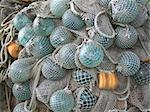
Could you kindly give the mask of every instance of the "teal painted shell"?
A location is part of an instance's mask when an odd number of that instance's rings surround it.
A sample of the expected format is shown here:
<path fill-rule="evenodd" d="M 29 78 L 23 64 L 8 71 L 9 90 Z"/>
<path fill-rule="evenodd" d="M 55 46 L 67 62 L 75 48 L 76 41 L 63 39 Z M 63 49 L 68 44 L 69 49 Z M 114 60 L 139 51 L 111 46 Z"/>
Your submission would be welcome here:
<path fill-rule="evenodd" d="M 39 36 L 49 36 L 51 34 L 55 27 L 55 24 L 53 20 L 54 19 L 48 18 L 36 17 L 34 21 L 33 22 L 33 28 L 35 33 Z"/>
<path fill-rule="evenodd" d="M 135 20 L 135 19 L 138 14 L 138 9 L 136 0 L 119 0 L 115 1 L 117 0 L 113 0 L 111 1 L 112 7 L 112 16 L 115 22 L 116 21 L 120 23 L 128 23 L 134 20 Z"/>
<path fill-rule="evenodd" d="M 31 54 L 36 58 L 40 58 L 49 54 L 52 53 L 52 52 L 54 49 L 50 42 L 49 38 L 48 37 L 38 36 L 34 38 L 33 38 L 31 42 L 30 44 L 29 42 L 29 49 Z"/>
<path fill-rule="evenodd" d="M 14 112 L 26 112 L 24 109 L 24 103 L 20 103 L 16 105 L 13 111 Z"/>
<path fill-rule="evenodd" d="M 66 10 L 68 10 L 68 6 L 66 5 L 71 1 L 69 0 L 52 0 L 50 6 L 50 10 L 54 16 L 55 15 L 57 17 L 62 17 Z"/>
<path fill-rule="evenodd" d="M 5 96 L 4 87 L 1 83 L 0 85 L 0 102 L 5 100 Z"/>
<path fill-rule="evenodd" d="M 32 24 L 32 20 L 31 19 L 26 16 L 28 15 L 26 15 L 22 12 L 23 13 L 18 13 L 13 19 L 13 24 L 16 29 L 19 30 L 21 29 L 28 24 Z"/>
<path fill-rule="evenodd" d="M 150 63 L 146 62 L 141 62 L 141 65 L 139 70 L 133 77 L 133 78 L 138 85 L 145 85 L 149 83 L 150 83 Z"/>
<path fill-rule="evenodd" d="M 27 25 L 21 29 L 18 34 L 18 40 L 21 45 L 25 46 L 28 42 L 35 34 L 33 29 L 31 25 Z"/>
<path fill-rule="evenodd" d="M 30 79 L 31 77 L 31 73 L 33 66 L 33 65 L 35 62 L 36 61 L 32 59 L 34 58 L 22 58 L 24 59 L 19 59 L 13 62 L 8 69 L 9 69 L 8 75 L 11 79 L 13 83 L 21 83 L 26 81 Z"/>
<path fill-rule="evenodd" d="M 79 101 L 80 103 L 76 105 L 79 105 L 80 109 L 86 110 L 90 110 L 93 106 L 94 107 L 97 101 L 97 97 L 93 95 L 93 93 L 89 90 L 86 88 L 87 89 L 83 90 L 79 98 Z"/>
<path fill-rule="evenodd" d="M 50 37 L 50 41 L 54 48 L 55 47 L 56 48 L 60 46 L 61 45 L 67 44 L 74 41 L 75 38 L 74 37 L 71 32 L 62 26 L 60 26 L 56 28 L 52 33 Z"/>
<path fill-rule="evenodd" d="M 28 80 L 27 82 L 20 84 L 22 83 L 15 83 L 13 86 L 12 90 L 13 94 L 17 100 L 22 101 L 30 99 L 31 97 L 30 83 Z"/>
<path fill-rule="evenodd" d="M 76 69 L 78 70 L 74 70 L 72 76 L 74 81 L 77 82 L 78 85 L 89 85 L 91 81 L 92 81 L 94 77 L 93 74 L 92 74 L 89 72 L 85 70 Z"/>
<path fill-rule="evenodd" d="M 117 34 L 115 38 L 115 44 L 118 46 L 116 47 L 123 48 L 132 48 L 136 43 L 138 39 L 138 34 L 136 30 L 133 26 L 128 25 L 128 28 L 118 27 L 120 26 L 117 27 L 115 31 L 116 31 Z"/>
<path fill-rule="evenodd" d="M 55 112 L 70 112 L 74 107 L 75 106 L 75 102 L 72 94 L 71 91 L 63 90 L 59 90 L 55 92 L 50 99 L 50 105 L 51 109 Z"/>
<path fill-rule="evenodd" d="M 97 33 L 92 37 L 92 41 L 93 40 L 97 42 L 103 46 L 103 47 L 107 49 L 113 45 L 114 39 L 115 38 L 109 38 L 101 36 L 99 33 Z"/>
<path fill-rule="evenodd" d="M 66 11 L 62 17 L 62 19 L 63 25 L 67 27 L 68 28 L 75 30 L 79 30 L 83 28 L 85 24 L 84 25 L 84 21 L 80 18 L 82 17 L 76 16 L 75 13 L 74 15 L 70 9 Z"/>
<path fill-rule="evenodd" d="M 75 44 L 71 43 L 69 44 L 67 44 L 62 47 L 58 52 L 56 55 L 56 59 L 62 67 L 66 68 L 67 69 L 71 69 L 76 68 L 75 61 L 75 53 L 77 49 L 76 48 L 77 46 Z"/>
<path fill-rule="evenodd" d="M 109 4 L 111 0 L 99 0 L 101 5 L 104 7 L 108 7 Z"/>
<path fill-rule="evenodd" d="M 83 45 L 82 46 L 80 50 L 79 56 L 79 60 L 83 66 L 84 65 L 85 67 L 92 68 L 98 66 L 102 61 L 104 57 L 104 54 L 102 48 L 101 48 L 98 46 L 93 42 L 88 42 L 90 43 L 87 43 Z"/>
<path fill-rule="evenodd" d="M 145 6 L 138 3 L 138 14 L 135 20 L 130 23 L 131 25 L 135 27 L 139 27 L 143 25 L 148 18 L 148 11 L 146 7 Z"/>
<path fill-rule="evenodd" d="M 52 80 L 56 81 L 54 80 L 61 80 L 64 76 L 65 78 L 66 73 L 67 75 L 67 70 L 61 67 L 57 64 L 50 58 L 47 58 L 43 63 L 42 69 L 42 73 L 44 77 L 48 79 L 54 81 Z"/>
<path fill-rule="evenodd" d="M 132 52 L 130 51 L 125 51 L 127 52 L 123 52 L 120 57 L 118 64 L 118 66 L 116 68 L 117 72 L 118 72 L 125 76 L 131 76 L 136 75 L 136 74 L 138 71 L 140 67 L 140 60 L 138 56 Z"/>

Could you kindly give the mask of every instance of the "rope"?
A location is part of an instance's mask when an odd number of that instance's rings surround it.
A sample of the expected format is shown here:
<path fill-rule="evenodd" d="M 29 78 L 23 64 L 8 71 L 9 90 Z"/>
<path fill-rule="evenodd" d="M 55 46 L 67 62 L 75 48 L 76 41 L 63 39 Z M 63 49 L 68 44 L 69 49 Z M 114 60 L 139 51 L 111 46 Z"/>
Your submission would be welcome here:
<path fill-rule="evenodd" d="M 5 89 L 6 99 L 8 111 L 11 112 L 10 104 L 8 94 L 7 85 L 5 85 Z"/>

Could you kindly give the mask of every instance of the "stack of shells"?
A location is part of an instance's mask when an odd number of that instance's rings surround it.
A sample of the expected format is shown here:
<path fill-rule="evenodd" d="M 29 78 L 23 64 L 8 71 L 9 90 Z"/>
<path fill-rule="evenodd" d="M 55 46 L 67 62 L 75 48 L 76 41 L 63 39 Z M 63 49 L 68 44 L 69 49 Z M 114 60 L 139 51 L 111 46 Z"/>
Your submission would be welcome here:
<path fill-rule="evenodd" d="M 39 60 L 46 56 L 43 60 L 41 66 L 41 73 L 44 79 L 55 82 L 55 81 L 59 81 L 66 77 L 71 70 L 71 78 L 77 85 L 78 89 L 73 90 L 66 85 L 67 89 L 56 90 L 50 97 L 46 107 L 49 108 L 54 112 L 70 112 L 74 111 L 78 109 L 82 111 L 90 111 L 96 104 L 98 96 L 93 93 L 90 86 L 98 86 L 102 90 L 106 89 L 112 91 L 116 89 L 119 85 L 119 80 L 117 74 L 122 75 L 122 77 L 131 77 L 135 80 L 137 84 L 143 85 L 149 83 L 150 79 L 150 69 L 149 62 L 142 62 L 141 64 L 139 57 L 134 53 L 129 50 L 137 43 L 138 39 L 138 33 L 135 27 L 139 27 L 144 24 L 148 17 L 147 11 L 145 4 L 140 0 L 99 0 L 98 4 L 101 4 L 103 7 L 111 9 L 111 13 L 109 13 L 112 18 L 112 21 L 124 25 L 118 26 L 120 25 L 114 26 L 116 34 L 115 37 L 111 38 L 106 37 L 96 32 L 92 38 L 86 39 L 81 38 L 79 42 L 77 42 L 78 38 L 77 34 L 72 31 L 81 31 L 85 30 L 88 26 L 93 26 L 95 16 L 91 16 L 94 18 L 89 21 L 83 20 L 81 15 L 76 15 L 69 7 L 70 0 L 51 0 L 51 3 L 48 5 L 51 13 L 56 17 L 54 18 L 48 17 L 41 17 L 38 15 L 33 19 L 31 18 L 25 13 L 21 11 L 12 19 L 12 23 L 18 33 L 18 38 L 11 43 L 8 47 L 8 52 L 14 60 L 8 69 L 9 69 L 8 76 L 11 80 L 13 84 L 12 90 L 13 94 L 18 101 L 22 101 L 22 103 L 17 104 L 13 111 L 14 112 L 27 112 L 25 109 L 25 105 L 24 101 L 31 99 L 33 87 L 32 86 L 32 81 L 35 77 L 33 76 L 32 71 L 38 60 Z M 118 48 L 127 50 L 121 54 L 117 64 L 115 64 L 115 68 L 113 71 L 109 71 L 98 70 L 98 72 L 91 72 L 92 70 L 96 70 L 104 60 L 106 56 L 105 50 L 110 48 L 114 43 Z M 26 57 L 17 57 L 22 48 L 24 49 L 28 56 Z M 61 21 L 62 25 L 57 26 L 55 18 L 59 21 Z M 99 83 L 93 85 L 94 82 Z"/>

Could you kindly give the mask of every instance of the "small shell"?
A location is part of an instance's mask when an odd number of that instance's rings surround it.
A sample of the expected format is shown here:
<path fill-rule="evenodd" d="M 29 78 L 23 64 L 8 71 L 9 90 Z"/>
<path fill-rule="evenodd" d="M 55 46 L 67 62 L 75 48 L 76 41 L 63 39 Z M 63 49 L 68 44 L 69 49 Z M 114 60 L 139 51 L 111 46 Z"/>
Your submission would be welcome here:
<path fill-rule="evenodd" d="M 138 71 L 140 67 L 140 60 L 138 56 L 134 53 L 130 51 L 125 51 L 127 52 L 123 52 L 120 57 L 119 62 L 116 68 L 117 72 L 118 72 L 125 76 L 129 76 L 136 75 L 136 74 Z"/>
<path fill-rule="evenodd" d="M 108 7 L 109 4 L 111 0 L 99 0 L 100 4 L 104 7 Z"/>
<path fill-rule="evenodd" d="M 19 53 L 22 49 L 22 47 L 15 42 L 14 41 L 12 42 L 7 46 L 7 50 L 11 57 L 16 58 L 14 59 L 18 58 L 18 55 Z"/>

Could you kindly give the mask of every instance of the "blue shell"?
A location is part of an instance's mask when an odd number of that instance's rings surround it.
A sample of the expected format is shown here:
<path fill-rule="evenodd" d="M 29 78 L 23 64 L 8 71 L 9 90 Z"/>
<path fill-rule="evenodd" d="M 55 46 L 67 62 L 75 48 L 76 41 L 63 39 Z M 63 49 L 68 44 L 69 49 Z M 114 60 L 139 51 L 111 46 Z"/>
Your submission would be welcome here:
<path fill-rule="evenodd" d="M 43 63 L 42 69 L 42 73 L 44 77 L 48 79 L 54 81 L 52 80 L 56 81 L 54 80 L 61 80 L 64 76 L 65 78 L 66 73 L 67 75 L 67 70 L 61 67 L 52 60 L 53 59 L 47 58 Z"/>
<path fill-rule="evenodd" d="M 138 56 L 132 52 L 130 51 L 125 51 L 127 52 L 123 52 L 120 57 L 118 64 L 118 66 L 116 68 L 117 72 L 118 72 L 125 76 L 131 76 L 136 75 L 136 74 L 138 71 L 140 67 L 140 60 Z"/>
<path fill-rule="evenodd" d="M 53 20 L 54 19 L 48 18 L 36 17 L 34 21 L 33 22 L 33 28 L 35 33 L 39 36 L 49 36 L 51 34 L 55 27 L 55 24 Z"/>
<path fill-rule="evenodd" d="M 31 58 L 22 58 L 24 59 L 19 59 L 13 62 L 8 69 L 9 69 L 8 75 L 11 79 L 13 83 L 19 83 L 24 82 L 30 79 L 31 77 L 31 73 L 33 66 L 33 65 L 35 62 L 36 61 Z"/>
<path fill-rule="evenodd" d="M 138 85 L 145 85 L 149 83 L 150 83 L 150 63 L 146 62 L 141 62 L 141 65 L 139 70 L 133 77 L 134 81 L 135 80 Z"/>
<path fill-rule="evenodd" d="M 101 36 L 99 33 L 97 33 L 92 37 L 92 41 L 93 40 L 97 42 L 107 49 L 113 45 L 114 39 L 115 38 L 109 38 Z"/>
<path fill-rule="evenodd" d="M 31 97 L 30 83 L 29 81 L 26 82 L 21 84 L 21 83 L 16 84 L 18 83 L 16 83 L 14 84 L 12 90 L 13 94 L 17 100 L 21 101 L 30 99 Z"/>
<path fill-rule="evenodd" d="M 5 100 L 5 96 L 4 87 L 1 83 L 0 85 L 0 102 Z"/>
<path fill-rule="evenodd" d="M 75 44 L 71 43 L 69 44 L 67 44 L 62 47 L 59 51 L 56 56 L 57 61 L 60 62 L 60 65 L 67 69 L 72 69 L 76 67 L 75 62 L 75 53 L 77 49 L 76 48 L 77 46 Z"/>
<path fill-rule="evenodd" d="M 24 103 L 20 103 L 16 105 L 13 111 L 14 112 L 26 112 L 24 109 Z"/>
<path fill-rule="evenodd" d="M 18 13 L 13 19 L 13 24 L 16 29 L 19 30 L 21 29 L 28 24 L 32 24 L 32 20 L 30 19 L 22 12 L 23 13 Z"/>
<path fill-rule="evenodd" d="M 62 17 L 66 10 L 68 10 L 68 6 L 66 5 L 71 1 L 69 0 L 52 0 L 50 4 L 50 11 L 53 12 L 51 13 L 57 17 Z"/>
<path fill-rule="evenodd" d="M 35 35 L 34 31 L 31 25 L 27 25 L 21 29 L 18 34 L 18 40 L 21 45 L 25 46 L 30 39 Z"/>
<path fill-rule="evenodd" d="M 74 108 L 75 104 L 75 103 L 72 93 L 67 92 L 69 91 L 63 90 L 59 90 L 57 91 L 51 96 L 50 101 L 50 105 L 51 109 L 55 112 L 69 112 Z"/>
<path fill-rule="evenodd" d="M 74 41 L 75 38 L 74 37 L 71 32 L 62 26 L 60 26 L 56 28 L 52 33 L 50 37 L 50 41 L 54 48 L 55 47 L 56 48 L 60 46 L 61 45 L 63 45 Z"/>
<path fill-rule="evenodd" d="M 66 11 L 62 17 L 62 19 L 63 25 L 71 29 L 75 30 L 79 30 L 83 28 L 85 24 L 84 25 L 84 21 L 80 18 L 82 17 L 76 16 L 75 13 L 74 15 L 70 9 Z"/>
<path fill-rule="evenodd" d="M 94 43 L 92 42 L 90 42 L 85 44 L 81 47 L 79 55 L 79 59 L 82 65 L 84 65 L 86 67 L 92 68 L 98 66 L 102 61 L 104 57 L 104 54 L 102 48 L 101 48 Z"/>
<path fill-rule="evenodd" d="M 127 28 L 120 27 L 118 26 L 115 31 L 116 31 L 117 34 L 115 38 L 115 45 L 116 43 L 117 47 L 122 48 L 132 48 L 136 43 L 138 39 L 138 34 L 135 28 L 129 25 L 128 24 L 129 30 L 127 30 Z"/>
<path fill-rule="evenodd" d="M 94 107 L 97 101 L 97 97 L 93 95 L 93 93 L 89 90 L 87 88 L 81 93 L 80 100 L 80 104 L 78 104 L 80 108 L 81 109 L 85 110 L 89 110 L 93 107 Z"/>
<path fill-rule="evenodd" d="M 112 16 L 114 20 L 120 23 L 128 23 L 134 20 L 135 20 L 135 19 L 138 14 L 138 9 L 136 0 L 118 0 L 116 1 L 114 2 L 116 3 L 111 3 L 115 5 L 113 6 L 112 7 Z"/>
<path fill-rule="evenodd" d="M 94 75 L 88 72 L 88 71 L 77 69 L 78 70 L 74 70 L 72 76 L 74 81 L 77 82 L 78 85 L 89 85 L 93 78 L 95 78 L 92 76 Z"/>
<path fill-rule="evenodd" d="M 109 4 L 111 0 L 99 0 L 101 5 L 104 7 L 108 7 Z"/>
<path fill-rule="evenodd" d="M 40 58 L 49 54 L 52 53 L 52 52 L 54 49 L 50 42 L 49 38 L 41 36 L 38 36 L 36 37 L 32 40 L 31 45 L 29 43 L 30 48 L 29 46 L 30 53 L 35 57 L 38 58 Z"/>

